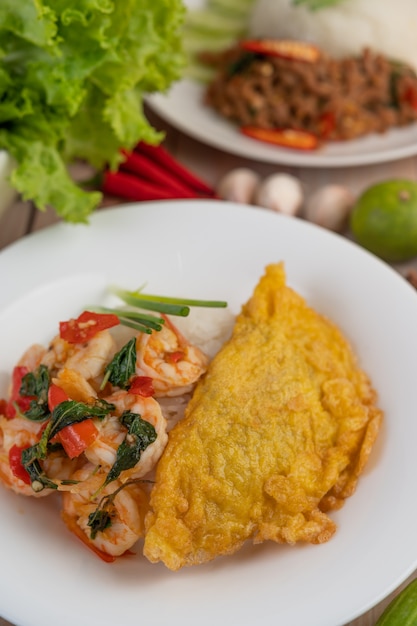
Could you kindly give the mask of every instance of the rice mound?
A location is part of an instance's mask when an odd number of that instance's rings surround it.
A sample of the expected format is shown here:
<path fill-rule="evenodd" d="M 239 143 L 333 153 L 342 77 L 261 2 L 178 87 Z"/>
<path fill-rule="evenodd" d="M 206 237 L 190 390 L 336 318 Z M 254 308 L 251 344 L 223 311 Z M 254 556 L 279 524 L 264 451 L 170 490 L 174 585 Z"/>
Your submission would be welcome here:
<path fill-rule="evenodd" d="M 359 54 L 366 46 L 390 58 L 405 62 L 417 72 L 417 47 L 415 43 L 417 28 L 417 0 L 342 0 L 336 6 L 323 8 L 313 11 L 304 6 L 293 6 L 293 0 L 258 0 L 252 13 L 249 28 L 251 36 L 261 38 L 286 38 L 312 42 L 318 45 L 323 51 L 336 58 Z"/>
<path fill-rule="evenodd" d="M 212 359 L 226 341 L 230 338 L 235 321 L 235 317 L 228 308 L 191 308 L 188 317 L 179 317 L 171 318 L 177 328 L 189 342 L 197 346 Z M 167 428 L 168 432 L 183 417 L 185 409 L 191 397 L 190 393 L 179 396 L 168 397 L 159 397 L 158 401 L 161 407 L 162 412 L 167 422 Z"/>

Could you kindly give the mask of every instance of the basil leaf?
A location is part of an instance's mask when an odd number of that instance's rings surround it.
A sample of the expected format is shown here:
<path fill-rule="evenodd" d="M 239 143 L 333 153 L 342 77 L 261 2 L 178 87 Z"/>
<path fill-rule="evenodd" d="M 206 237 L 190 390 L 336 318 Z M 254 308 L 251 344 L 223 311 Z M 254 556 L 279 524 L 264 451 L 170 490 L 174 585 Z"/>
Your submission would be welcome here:
<path fill-rule="evenodd" d="M 134 337 L 114 356 L 112 360 L 107 366 L 105 372 L 105 378 L 113 385 L 125 389 L 127 388 L 130 378 L 134 375 L 136 367 L 136 338 Z"/>
<path fill-rule="evenodd" d="M 39 492 L 46 488 L 57 489 L 57 484 L 48 478 L 41 466 L 39 462 L 39 458 L 45 458 L 42 450 L 38 443 L 24 450 L 23 449 L 21 455 L 21 461 L 23 466 L 29 474 L 32 488 L 35 492 Z"/>
<path fill-rule="evenodd" d="M 33 421 L 42 421 L 46 419 L 50 413 L 48 405 L 48 392 L 50 384 L 50 374 L 48 369 L 45 365 L 41 365 L 33 372 L 27 373 L 22 379 L 21 386 L 19 392 L 21 396 L 35 396 L 35 399 L 31 400 L 29 409 L 24 413 L 25 417 Z"/>
<path fill-rule="evenodd" d="M 140 459 L 142 452 L 152 443 L 156 440 L 157 436 L 154 426 L 145 420 L 143 420 L 139 414 L 125 411 L 120 418 L 122 424 L 127 427 L 128 431 L 125 438 L 119 446 L 117 452 L 115 461 L 107 476 L 103 487 L 119 477 L 120 473 L 135 466 Z"/>
<path fill-rule="evenodd" d="M 97 399 L 93 405 L 88 405 L 84 403 L 71 400 L 67 400 L 62 402 L 55 407 L 52 413 L 51 422 L 51 427 L 48 439 L 52 438 L 62 429 L 72 424 L 81 422 L 88 418 L 95 417 L 102 419 L 115 408 L 114 405 L 107 402 L 101 399 Z"/>
<path fill-rule="evenodd" d="M 98 532 L 102 532 L 108 528 L 112 525 L 112 521 L 110 512 L 103 508 L 97 508 L 94 512 L 89 515 L 87 524 L 91 529 L 90 537 L 93 541 L 95 539 Z"/>

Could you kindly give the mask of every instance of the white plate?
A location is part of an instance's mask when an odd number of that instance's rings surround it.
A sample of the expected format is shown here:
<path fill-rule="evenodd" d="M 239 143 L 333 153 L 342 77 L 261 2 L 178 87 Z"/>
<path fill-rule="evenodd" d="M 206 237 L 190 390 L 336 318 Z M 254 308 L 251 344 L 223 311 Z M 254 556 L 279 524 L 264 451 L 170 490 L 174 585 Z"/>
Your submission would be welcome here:
<path fill-rule="evenodd" d="M 328 543 L 318 546 L 280 546 L 272 543 L 247 547 L 234 556 L 220 558 L 203 566 L 170 572 L 162 564 L 152 565 L 138 554 L 109 565 L 99 560 L 65 529 L 53 497 L 38 501 L 0 489 L 0 532 L 2 540 L 0 564 L 0 614 L 21 626 L 108 626 L 144 623 L 154 626 L 208 626 L 214 624 L 316 626 L 342 626 L 377 603 L 406 579 L 417 566 L 417 544 L 415 540 L 417 459 L 416 446 L 417 295 L 411 286 L 388 266 L 349 241 L 296 218 L 290 218 L 261 209 L 212 201 L 181 201 L 131 205 L 95 213 L 89 226 L 60 224 L 27 237 L 0 253 L 0 346 L 0 396 L 4 394 L 11 368 L 23 349 L 35 341 L 44 343 L 55 333 L 59 320 L 76 314 L 86 305 L 105 300 L 106 286 L 114 283 L 133 289 L 146 282 L 149 292 L 183 296 L 227 299 L 235 312 L 249 296 L 268 262 L 285 261 L 289 282 L 317 309 L 336 321 L 353 343 L 362 363 L 380 392 L 380 403 L 386 414 L 385 425 L 356 493 L 348 500 L 343 509 L 331 515 L 338 524 L 338 532 Z"/>
<path fill-rule="evenodd" d="M 192 137 L 221 150 L 254 160 L 264 162 L 303 167 L 342 167 L 381 163 L 411 156 L 417 154 L 417 123 L 401 128 L 393 129 L 382 135 L 372 135 L 351 141 L 330 143 L 314 151 L 299 151 L 277 147 L 252 139 L 240 134 L 236 126 L 221 117 L 203 103 L 204 87 L 200 84 L 189 79 L 184 79 L 174 84 L 167 95 L 155 94 L 147 98 L 147 102 L 156 113 L 172 125 Z"/>

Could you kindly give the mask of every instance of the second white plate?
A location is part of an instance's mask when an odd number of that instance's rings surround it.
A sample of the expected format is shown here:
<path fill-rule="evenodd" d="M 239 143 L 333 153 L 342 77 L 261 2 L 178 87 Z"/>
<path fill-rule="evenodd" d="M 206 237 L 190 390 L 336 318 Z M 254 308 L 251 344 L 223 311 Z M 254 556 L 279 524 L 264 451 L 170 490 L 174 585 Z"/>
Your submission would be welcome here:
<path fill-rule="evenodd" d="M 417 123 L 401 128 L 391 130 L 381 135 L 372 135 L 351 141 L 330 143 L 315 151 L 306 151 L 286 149 L 260 142 L 243 136 L 233 124 L 222 118 L 203 103 L 204 86 L 189 79 L 185 79 L 173 85 L 167 95 L 155 94 L 147 98 L 147 102 L 157 114 L 175 127 L 197 140 L 227 152 L 257 161 L 304 167 L 340 167 L 355 166 L 385 162 L 407 157 L 417 154 Z"/>

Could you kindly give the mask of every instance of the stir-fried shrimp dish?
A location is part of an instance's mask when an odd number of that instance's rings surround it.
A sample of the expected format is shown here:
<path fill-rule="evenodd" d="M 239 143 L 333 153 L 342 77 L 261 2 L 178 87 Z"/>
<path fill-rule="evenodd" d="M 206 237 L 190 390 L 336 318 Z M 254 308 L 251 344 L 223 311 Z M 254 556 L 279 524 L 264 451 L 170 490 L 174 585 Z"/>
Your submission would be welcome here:
<path fill-rule="evenodd" d="M 188 394 L 207 369 L 209 358 L 199 347 L 190 343 L 165 313 L 158 318 L 157 327 L 140 331 L 131 328 L 123 334 L 117 332 L 121 319 L 115 314 L 85 311 L 78 318 L 59 323 L 59 331 L 46 347 L 36 343 L 26 350 L 13 369 L 7 398 L 0 401 L 0 482 L 19 495 L 37 497 L 54 496 L 62 499 L 62 517 L 67 527 L 105 561 L 111 561 L 130 550 L 143 534 L 153 471 L 167 444 L 170 414 L 166 418 L 157 397 Z"/>
<path fill-rule="evenodd" d="M 308 543 L 319 544 L 329 541 L 337 529 L 331 515 L 354 493 L 378 434 L 383 416 L 373 384 L 341 330 L 330 320 L 310 307 L 301 295 L 287 285 L 283 263 L 268 265 L 250 297 L 236 318 L 221 301 L 187 301 L 187 307 L 159 296 L 123 297 L 123 303 L 137 310 L 97 308 L 60 323 L 48 346 L 32 345 L 23 354 L 11 372 L 8 396 L 0 402 L 0 483 L 20 496 L 60 499 L 62 519 L 70 532 L 107 563 L 136 549 L 151 563 L 161 562 L 172 571 L 235 553 L 246 542 Z"/>

